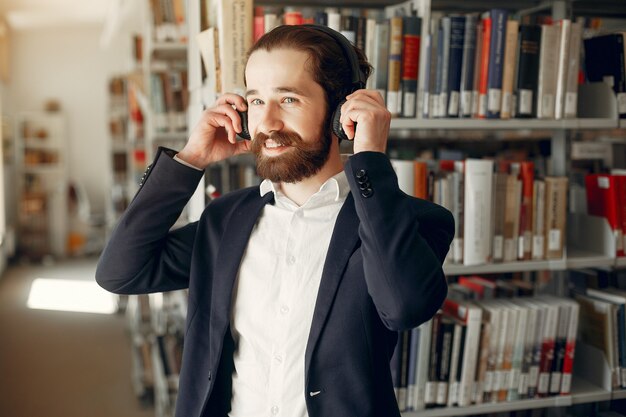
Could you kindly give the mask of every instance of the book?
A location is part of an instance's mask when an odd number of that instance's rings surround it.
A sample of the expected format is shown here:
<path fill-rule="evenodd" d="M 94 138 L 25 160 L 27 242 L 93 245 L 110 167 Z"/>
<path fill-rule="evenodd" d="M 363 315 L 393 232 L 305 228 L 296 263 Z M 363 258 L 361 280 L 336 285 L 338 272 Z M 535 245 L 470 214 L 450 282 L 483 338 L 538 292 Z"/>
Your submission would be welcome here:
<path fill-rule="evenodd" d="M 535 179 L 533 186 L 533 215 L 532 238 L 532 243 L 531 258 L 535 260 L 544 259 L 545 253 L 544 246 L 545 248 L 545 182 L 541 179 Z"/>
<path fill-rule="evenodd" d="M 229 92 L 243 94 L 245 90 L 244 75 L 246 60 L 246 54 L 252 45 L 253 35 L 252 31 L 253 25 L 253 0 L 217 0 L 218 27 L 219 47 L 219 57 L 221 73 L 221 93 Z"/>
<path fill-rule="evenodd" d="M 375 45 L 373 57 L 371 61 L 375 69 L 374 73 L 369 79 L 374 81 L 372 88 L 378 91 L 384 99 L 385 97 L 386 99 L 387 91 L 389 56 L 389 21 L 385 21 L 376 23 L 374 38 Z"/>
<path fill-rule="evenodd" d="M 578 93 L 578 84 L 580 69 L 580 58 L 582 39 L 582 22 L 572 22 L 570 26 L 570 47 L 568 52 L 567 69 L 567 77 L 566 81 L 564 102 L 563 109 L 563 117 L 568 119 L 577 117 Z"/>
<path fill-rule="evenodd" d="M 477 46 L 477 14 L 467 14 L 465 17 L 465 26 L 464 30 L 462 59 L 460 89 L 460 106 L 459 115 L 462 117 L 471 117 L 472 113 L 472 98 L 474 75 L 476 50 Z"/>
<path fill-rule="evenodd" d="M 466 44 L 464 42 L 466 19 L 464 15 L 452 15 L 449 17 L 450 22 L 449 65 L 447 83 L 448 101 L 446 111 L 447 117 L 457 117 L 459 116 L 463 55 Z"/>
<path fill-rule="evenodd" d="M 405 16 L 403 20 L 402 28 L 403 32 L 402 39 L 402 75 L 401 79 L 402 89 L 402 117 L 415 117 L 416 113 L 417 99 L 417 93 L 418 71 L 420 57 L 421 35 L 421 18 L 416 16 Z"/>
<path fill-rule="evenodd" d="M 555 115 L 555 105 L 557 84 L 558 54 L 554 52 L 555 47 L 560 48 L 560 34 L 559 27 L 549 24 L 543 24 L 541 27 L 541 38 L 539 56 L 539 72 L 537 90 L 537 118 L 542 119 L 554 119 Z"/>
<path fill-rule="evenodd" d="M 463 353 L 461 375 L 458 390 L 458 405 L 463 407 L 471 404 L 473 396 L 474 385 L 479 353 L 478 351 L 480 338 L 480 331 L 482 319 L 482 312 L 481 308 L 471 302 L 455 301 L 446 299 L 442 308 L 444 312 L 464 324 L 467 328 L 463 345 Z"/>
<path fill-rule="evenodd" d="M 546 228 L 544 238 L 546 249 L 545 248 L 546 259 L 558 259 L 563 258 L 566 233 L 567 199 L 568 179 L 565 177 L 546 177 L 544 181 L 546 185 L 546 193 L 545 222 Z"/>
<path fill-rule="evenodd" d="M 419 345 L 417 349 L 419 353 L 419 356 L 416 362 L 415 377 L 415 387 L 413 393 L 413 398 L 412 402 L 413 406 L 412 410 L 422 410 L 426 408 L 425 399 L 425 389 L 428 378 L 429 362 L 429 357 L 431 340 L 433 320 L 431 319 L 419 326 Z"/>
<path fill-rule="evenodd" d="M 483 118 L 487 118 L 488 106 L 489 69 L 491 53 L 491 41 L 493 20 L 490 13 L 486 12 L 482 18 L 482 42 L 478 90 L 478 117 Z"/>
<path fill-rule="evenodd" d="M 513 97 L 516 65 L 517 59 L 518 44 L 519 22 L 516 20 L 508 20 L 506 23 L 505 45 L 503 63 L 502 88 L 502 96 L 500 118 L 505 119 L 511 118 L 513 113 Z"/>
<path fill-rule="evenodd" d="M 620 381 L 619 364 L 616 339 L 616 324 L 614 323 L 616 315 L 616 306 L 611 303 L 591 297 L 585 294 L 576 294 L 575 297 L 580 306 L 580 317 L 579 321 L 580 331 L 580 338 L 584 343 L 597 348 L 603 352 L 611 370 L 611 384 L 614 389 L 620 387 Z"/>
<path fill-rule="evenodd" d="M 619 381 L 622 388 L 626 387 L 626 293 L 615 290 L 601 290 L 588 288 L 585 293 L 592 298 L 612 303 L 615 307 L 615 319 L 614 324 L 615 330 L 614 334 L 615 340 L 613 343 L 616 347 L 619 369 Z"/>
<path fill-rule="evenodd" d="M 465 218 L 474 220 L 470 222 L 464 222 L 463 259 L 464 265 L 474 265 L 488 263 L 491 258 L 491 219 L 493 176 L 493 161 L 472 159 L 467 159 L 465 163 L 465 180 L 464 213 Z"/>
<path fill-rule="evenodd" d="M 564 111 L 567 80 L 569 65 L 569 57 L 571 37 L 571 20 L 567 19 L 563 19 L 556 23 L 560 31 L 560 40 L 557 60 L 556 83 L 555 105 L 554 118 L 559 120 L 564 118 L 565 111 Z"/>
<path fill-rule="evenodd" d="M 402 45 L 403 17 L 391 17 L 390 22 L 389 51 L 388 60 L 388 73 L 386 101 L 387 109 L 394 117 L 400 115 L 401 99 L 400 84 L 402 65 Z"/>
<path fill-rule="evenodd" d="M 602 217 L 606 219 L 613 233 L 616 250 L 616 256 L 624 256 L 624 250 L 623 227 L 622 217 L 624 210 L 622 206 L 620 210 L 619 201 L 624 198 L 620 196 L 620 192 L 624 190 L 623 184 L 620 191 L 619 186 L 623 181 L 622 177 L 609 174 L 588 174 L 585 178 L 586 193 L 587 199 L 587 210 L 588 214 Z"/>
<path fill-rule="evenodd" d="M 617 99 L 619 118 L 626 118 L 626 77 L 624 41 L 624 33 L 612 33 L 590 38 L 584 40 L 584 58 L 586 75 L 586 79 L 591 82 L 606 82 L 612 87 Z"/>
<path fill-rule="evenodd" d="M 504 58 L 505 42 L 508 14 L 507 10 L 501 9 L 494 9 L 490 10 L 491 26 L 487 88 L 487 118 L 499 118 L 501 109 L 502 97 L 502 82 Z"/>
<path fill-rule="evenodd" d="M 516 117 L 521 118 L 529 118 L 536 117 L 537 89 L 538 85 L 539 65 L 539 53 L 541 41 L 541 27 L 537 25 L 521 25 L 519 29 L 519 55 L 517 68 L 516 97 Z"/>
<path fill-rule="evenodd" d="M 519 229 L 518 259 L 523 260 L 530 260 L 532 256 L 533 216 L 534 212 L 533 208 L 534 188 L 534 163 L 531 161 L 524 161 L 519 163 L 519 178 L 522 186 L 521 195 L 521 199 Z"/>

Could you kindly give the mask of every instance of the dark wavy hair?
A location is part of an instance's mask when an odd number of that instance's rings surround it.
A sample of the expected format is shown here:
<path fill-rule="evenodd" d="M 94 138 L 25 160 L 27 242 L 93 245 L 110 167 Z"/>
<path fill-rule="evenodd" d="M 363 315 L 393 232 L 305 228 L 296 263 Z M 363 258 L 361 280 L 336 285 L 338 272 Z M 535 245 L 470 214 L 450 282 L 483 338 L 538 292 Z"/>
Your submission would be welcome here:
<path fill-rule="evenodd" d="M 292 49 L 308 53 L 309 57 L 307 68 L 316 82 L 324 89 L 329 109 L 334 109 L 338 103 L 347 96 L 352 85 L 352 75 L 349 61 L 338 42 L 325 32 L 310 27 L 295 25 L 283 25 L 275 28 L 263 36 L 252 46 L 247 55 L 248 60 L 252 53 L 258 50 L 271 51 L 275 49 Z M 356 52 L 361 70 L 366 79 L 371 75 L 373 68 L 368 62 L 364 53 L 358 48 L 353 46 Z"/>

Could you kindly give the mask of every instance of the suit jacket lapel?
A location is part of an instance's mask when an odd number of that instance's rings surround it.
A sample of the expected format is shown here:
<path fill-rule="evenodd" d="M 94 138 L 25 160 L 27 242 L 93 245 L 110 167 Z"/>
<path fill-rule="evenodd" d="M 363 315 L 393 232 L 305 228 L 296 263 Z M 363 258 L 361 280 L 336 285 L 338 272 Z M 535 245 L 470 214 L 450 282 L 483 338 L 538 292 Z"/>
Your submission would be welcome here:
<path fill-rule="evenodd" d="M 318 292 L 314 313 L 305 354 L 305 373 L 308 374 L 312 355 L 335 297 L 336 292 L 347 264 L 359 240 L 358 231 L 359 220 L 354 207 L 353 196 L 349 193 L 336 221 L 323 270 L 320 286 Z"/>
<path fill-rule="evenodd" d="M 217 263 L 214 270 L 213 285 L 211 289 L 211 308 L 212 336 L 217 336 L 213 331 L 223 332 L 229 323 L 232 300 L 232 291 L 239 267 L 251 233 L 265 204 L 273 202 L 274 194 L 269 192 L 262 197 L 252 192 L 251 195 L 236 208 L 232 214 L 224 231 L 223 238 L 217 256 Z M 222 343 L 222 337 L 213 337 L 210 343 L 212 348 L 216 347 Z"/>

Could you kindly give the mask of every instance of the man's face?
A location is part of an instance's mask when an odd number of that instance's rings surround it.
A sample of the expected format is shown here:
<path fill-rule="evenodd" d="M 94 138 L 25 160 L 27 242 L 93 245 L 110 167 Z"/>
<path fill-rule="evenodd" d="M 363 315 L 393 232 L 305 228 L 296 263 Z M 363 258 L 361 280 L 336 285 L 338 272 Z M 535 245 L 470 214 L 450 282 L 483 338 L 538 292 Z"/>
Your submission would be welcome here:
<path fill-rule="evenodd" d="M 291 49 L 277 49 L 270 52 L 263 50 L 256 50 L 249 58 L 246 69 L 247 94 L 249 129 L 253 138 L 252 149 L 257 159 L 257 170 L 260 176 L 275 182 L 287 182 L 294 183 L 316 174 L 327 161 L 332 140 L 332 136 L 327 117 L 327 105 L 323 88 L 315 82 L 306 67 L 307 53 Z"/>

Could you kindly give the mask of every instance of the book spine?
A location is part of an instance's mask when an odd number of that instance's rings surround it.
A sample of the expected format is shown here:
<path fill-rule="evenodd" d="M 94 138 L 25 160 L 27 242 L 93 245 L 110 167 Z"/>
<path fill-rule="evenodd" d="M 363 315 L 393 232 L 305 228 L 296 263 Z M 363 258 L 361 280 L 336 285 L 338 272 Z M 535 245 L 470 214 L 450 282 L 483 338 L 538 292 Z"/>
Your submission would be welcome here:
<path fill-rule="evenodd" d="M 493 161 L 468 159 L 465 165 L 465 179 L 464 212 L 465 218 L 475 219 L 471 222 L 464 222 L 464 238 L 463 259 L 464 265 L 486 264 L 491 258 L 491 228 L 490 224 L 493 175 Z"/>
<path fill-rule="evenodd" d="M 579 304 L 571 300 L 570 305 L 570 314 L 568 326 L 566 346 L 562 372 L 561 386 L 560 395 L 569 395 L 571 391 L 574 357 L 575 353 L 576 341 L 578 331 L 579 311 Z"/>
<path fill-rule="evenodd" d="M 527 118 L 536 117 L 536 107 L 539 67 L 539 53 L 541 41 L 541 27 L 536 25 L 521 25 L 519 33 L 519 55 L 517 73 L 517 82 L 516 86 L 517 94 L 516 117 L 523 118 Z"/>
<path fill-rule="evenodd" d="M 564 117 L 568 119 L 577 117 L 578 93 L 578 83 L 580 64 L 580 51 L 582 40 L 582 24 L 579 22 L 572 22 L 570 30 L 570 48 L 568 54 L 568 60 L 566 86 L 564 102 Z"/>
<path fill-rule="evenodd" d="M 450 17 L 450 37 L 449 60 L 449 71 L 447 80 L 449 97 L 447 109 L 447 117 L 459 117 L 461 83 L 464 45 L 465 27 L 466 21 L 465 16 L 454 15 Z"/>
<path fill-rule="evenodd" d="M 520 213 L 519 234 L 520 240 L 518 246 L 518 259 L 523 260 L 530 260 L 532 256 L 533 213 L 534 179 L 534 163 L 530 161 L 525 161 L 520 163 L 520 172 L 519 176 L 522 184 L 522 197 Z"/>
<path fill-rule="evenodd" d="M 402 106 L 402 117 L 415 117 L 416 113 L 417 99 L 417 86 L 421 39 L 421 18 L 415 16 L 403 17 L 403 42 L 402 65 L 402 95 L 403 99 Z"/>
<path fill-rule="evenodd" d="M 388 70 L 387 93 L 387 98 L 386 102 L 388 111 L 394 116 L 398 116 L 401 102 L 400 95 L 400 83 L 402 64 L 402 41 L 403 21 L 402 17 L 394 17 L 390 19 L 390 32 L 389 49 Z"/>
<path fill-rule="evenodd" d="M 557 120 L 563 119 L 565 114 L 564 108 L 565 104 L 565 94 L 566 88 L 570 47 L 571 35 L 571 21 L 568 19 L 564 19 L 559 22 L 560 37 L 559 50 L 557 61 L 556 89 L 555 102 L 555 108 L 554 115 Z"/>
<path fill-rule="evenodd" d="M 487 118 L 488 104 L 488 85 L 489 65 L 491 43 L 492 28 L 493 20 L 489 14 L 482 19 L 483 27 L 483 34 L 481 54 L 481 62 L 479 83 L 478 92 L 478 117 L 483 118 Z"/>
<path fill-rule="evenodd" d="M 545 220 L 546 224 L 545 239 L 547 247 L 546 256 L 547 259 L 561 259 L 563 256 L 566 228 L 565 227 L 567 212 L 567 189 L 568 179 L 565 177 L 548 177 L 545 179 L 546 185 L 546 211 Z"/>
<path fill-rule="evenodd" d="M 474 75 L 476 48 L 476 34 L 477 16 L 474 14 L 469 14 L 465 16 L 465 24 L 461 71 L 460 94 L 460 110 L 459 115 L 462 117 L 471 117 L 472 113 L 472 96 Z"/>
<path fill-rule="evenodd" d="M 541 26 L 542 30 L 540 49 L 539 66 L 539 72 L 537 92 L 537 118 L 544 119 L 553 119 L 555 115 L 555 102 L 557 78 L 557 71 L 558 67 L 557 63 L 558 55 L 554 50 L 555 46 L 559 47 L 560 43 L 560 31 L 558 26 L 545 24 Z"/>
<path fill-rule="evenodd" d="M 500 118 L 502 95 L 502 82 L 505 40 L 508 12 L 501 9 L 493 9 L 490 11 L 491 19 L 491 35 L 489 53 L 489 58 L 487 88 L 487 118 Z"/>
<path fill-rule="evenodd" d="M 513 109 L 513 89 L 515 78 L 515 74 L 517 58 L 519 23 L 517 20 L 508 20 L 506 24 L 506 37 L 503 66 L 502 93 L 502 104 L 500 116 L 503 119 L 508 119 L 512 117 Z"/>

